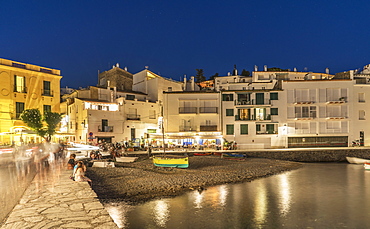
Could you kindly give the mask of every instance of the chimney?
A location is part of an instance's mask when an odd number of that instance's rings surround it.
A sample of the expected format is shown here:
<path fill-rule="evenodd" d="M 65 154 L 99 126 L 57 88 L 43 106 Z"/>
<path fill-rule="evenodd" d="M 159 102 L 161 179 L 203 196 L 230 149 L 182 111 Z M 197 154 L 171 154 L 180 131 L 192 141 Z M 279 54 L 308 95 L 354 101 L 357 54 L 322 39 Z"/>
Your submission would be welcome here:
<path fill-rule="evenodd" d="M 254 71 L 258 71 L 258 66 L 256 64 L 254 67 Z"/>
<path fill-rule="evenodd" d="M 233 75 L 236 76 L 238 75 L 238 71 L 237 70 L 236 65 L 234 65 Z"/>
<path fill-rule="evenodd" d="M 186 75 L 184 75 L 184 79 L 183 80 L 184 84 L 183 89 L 186 90 L 186 86 L 187 82 Z"/>
<path fill-rule="evenodd" d="M 294 72 L 297 72 L 297 68 L 294 68 Z"/>
<path fill-rule="evenodd" d="M 195 91 L 195 77 L 193 76 L 191 76 L 191 90 L 194 91 Z"/>
<path fill-rule="evenodd" d="M 267 65 L 264 65 L 264 71 L 267 71 Z"/>
<path fill-rule="evenodd" d="M 325 70 L 326 74 L 329 74 L 329 68 L 326 68 Z"/>

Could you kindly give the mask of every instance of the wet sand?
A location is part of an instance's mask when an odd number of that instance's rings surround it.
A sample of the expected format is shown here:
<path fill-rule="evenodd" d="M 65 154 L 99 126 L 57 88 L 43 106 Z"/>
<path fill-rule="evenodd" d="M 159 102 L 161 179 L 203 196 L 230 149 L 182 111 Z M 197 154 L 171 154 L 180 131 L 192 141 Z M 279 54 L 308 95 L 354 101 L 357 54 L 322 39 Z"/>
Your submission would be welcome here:
<path fill-rule="evenodd" d="M 209 186 L 231 183 L 245 182 L 299 168 L 303 165 L 297 162 L 258 158 L 248 158 L 244 160 L 229 160 L 214 156 L 194 156 L 189 158 L 189 168 L 185 169 L 169 168 L 158 167 L 154 166 L 151 159 L 146 158 L 142 158 L 133 163 L 114 163 L 120 167 L 108 168 L 104 168 L 88 167 L 86 175 L 93 181 L 92 189 L 97 193 L 99 199 L 104 202 L 123 200 L 128 202 L 135 203 L 146 201 L 160 197 L 176 196 L 190 190 L 197 190 L 201 191 Z"/>

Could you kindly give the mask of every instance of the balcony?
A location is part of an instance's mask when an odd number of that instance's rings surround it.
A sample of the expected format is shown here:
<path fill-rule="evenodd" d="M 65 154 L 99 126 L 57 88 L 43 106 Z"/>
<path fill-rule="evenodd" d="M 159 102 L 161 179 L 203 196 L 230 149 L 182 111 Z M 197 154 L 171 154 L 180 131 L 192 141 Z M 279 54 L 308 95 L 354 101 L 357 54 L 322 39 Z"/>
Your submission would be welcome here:
<path fill-rule="evenodd" d="M 179 126 L 179 132 L 193 132 L 197 131 L 195 126 Z"/>
<path fill-rule="evenodd" d="M 266 115 L 263 117 L 240 117 L 239 115 L 235 115 L 235 121 L 260 121 L 271 120 L 271 115 L 269 114 L 267 115 Z"/>
<path fill-rule="evenodd" d="M 179 114 L 197 114 L 197 107 L 179 107 Z"/>
<path fill-rule="evenodd" d="M 98 126 L 98 132 L 113 132 L 113 126 Z"/>
<path fill-rule="evenodd" d="M 256 134 L 260 135 L 263 134 L 278 134 L 278 131 L 276 130 L 271 130 L 267 131 L 256 131 Z"/>
<path fill-rule="evenodd" d="M 200 125 L 200 131 L 217 131 L 217 125 Z"/>
<path fill-rule="evenodd" d="M 248 101 L 244 100 L 241 100 L 235 101 L 235 105 L 271 105 L 271 101 L 270 99 L 258 100 L 253 99 Z"/>
<path fill-rule="evenodd" d="M 136 120 L 140 121 L 141 120 L 140 115 L 134 114 L 127 114 L 127 120 Z"/>
<path fill-rule="evenodd" d="M 14 88 L 14 92 L 23 93 L 27 93 L 27 87 L 19 86 L 15 86 Z"/>
<path fill-rule="evenodd" d="M 346 103 L 347 101 L 347 97 L 341 97 L 337 99 L 327 99 L 327 102 L 325 103 L 330 104 L 339 104 Z"/>
<path fill-rule="evenodd" d="M 199 109 L 199 113 L 213 113 L 218 114 L 218 107 L 200 107 Z"/>
<path fill-rule="evenodd" d="M 53 91 L 52 90 L 44 89 L 42 91 L 42 96 L 51 96 L 52 98 L 53 95 Z"/>

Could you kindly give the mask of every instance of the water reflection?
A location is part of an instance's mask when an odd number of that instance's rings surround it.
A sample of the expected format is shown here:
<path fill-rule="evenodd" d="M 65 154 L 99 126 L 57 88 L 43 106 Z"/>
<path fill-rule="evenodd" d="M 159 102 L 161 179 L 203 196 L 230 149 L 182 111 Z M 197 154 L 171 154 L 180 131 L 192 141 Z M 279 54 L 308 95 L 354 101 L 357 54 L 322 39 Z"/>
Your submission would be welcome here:
<path fill-rule="evenodd" d="M 365 171 L 362 166 L 332 163 L 330 164 L 308 164 L 304 168 L 242 184 L 224 185 L 211 187 L 201 192 L 193 191 L 174 198 L 165 198 L 138 205 L 122 208 L 120 204 L 114 206 L 116 210 L 108 212 L 116 212 L 115 222 L 122 222 L 118 226 L 126 228 L 344 228 L 366 228 L 370 223 L 368 212 L 370 205 L 370 171 Z"/>
<path fill-rule="evenodd" d="M 288 175 L 286 174 L 281 174 L 281 175 L 277 177 L 278 183 L 278 188 L 280 195 L 280 199 L 279 203 L 280 209 L 280 213 L 281 215 L 285 215 L 289 213 L 291 202 L 291 192 L 290 183 L 288 179 Z"/>
<path fill-rule="evenodd" d="M 256 196 L 254 206 L 255 206 L 254 213 L 254 223 L 255 221 L 257 225 L 261 225 L 265 222 L 266 218 L 267 210 L 267 195 L 266 188 L 264 184 L 258 184 L 258 186 L 256 188 Z"/>
<path fill-rule="evenodd" d="M 156 224 L 161 227 L 165 227 L 166 224 L 169 218 L 169 206 L 168 204 L 169 200 L 156 200 L 154 203 L 153 213 Z"/>

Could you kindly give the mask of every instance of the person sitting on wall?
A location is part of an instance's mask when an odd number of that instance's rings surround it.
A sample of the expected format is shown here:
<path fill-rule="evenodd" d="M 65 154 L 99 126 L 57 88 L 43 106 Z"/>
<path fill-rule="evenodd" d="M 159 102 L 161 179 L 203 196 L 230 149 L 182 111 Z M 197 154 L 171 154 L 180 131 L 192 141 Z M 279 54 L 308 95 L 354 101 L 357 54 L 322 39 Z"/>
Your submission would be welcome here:
<path fill-rule="evenodd" d="M 71 153 L 70 158 L 67 164 L 67 168 L 68 170 L 72 170 L 74 167 L 76 163 L 75 158 L 76 158 L 76 154 L 72 154 Z"/>

